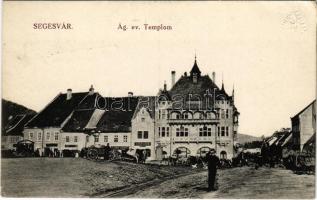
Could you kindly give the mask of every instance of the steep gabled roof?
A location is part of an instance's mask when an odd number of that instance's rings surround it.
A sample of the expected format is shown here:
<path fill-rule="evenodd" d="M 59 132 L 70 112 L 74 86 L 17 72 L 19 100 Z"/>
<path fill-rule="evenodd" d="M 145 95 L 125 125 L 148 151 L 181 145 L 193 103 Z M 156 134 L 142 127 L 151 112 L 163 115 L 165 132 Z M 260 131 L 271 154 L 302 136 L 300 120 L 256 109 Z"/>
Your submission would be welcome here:
<path fill-rule="evenodd" d="M 5 132 L 4 136 L 13 135 L 19 136 L 23 136 L 23 132 L 24 126 L 29 120 L 35 116 L 35 114 L 26 114 L 22 115 L 18 115 L 16 116 L 11 120 L 10 120 L 7 126 L 6 128 L 5 126 Z"/>
<path fill-rule="evenodd" d="M 102 98 L 103 98 L 99 93 L 95 93 L 91 94 L 88 93 L 84 98 L 79 104 L 76 108 L 77 109 L 92 109 L 97 107 L 97 102 L 98 100 L 103 101 L 99 99 Z"/>
<path fill-rule="evenodd" d="M 199 78 L 198 77 L 197 83 L 193 83 L 193 81 L 191 77 L 187 76 L 182 76 L 175 84 L 169 92 L 172 97 L 176 95 L 181 95 L 185 96 L 189 94 L 197 94 L 203 97 L 206 93 L 207 90 L 211 93 L 213 94 L 213 90 L 216 89 L 216 93 L 218 91 L 217 95 L 219 92 L 220 91 L 217 85 L 212 81 L 208 75 L 206 75 Z"/>
<path fill-rule="evenodd" d="M 136 108 L 138 103 L 138 97 L 125 97 L 109 98 L 110 97 L 106 98 L 107 105 L 108 105 L 106 110 L 97 124 L 95 131 L 96 132 L 101 132 L 105 133 L 114 132 L 130 132 L 131 130 L 131 121 Z"/>
<path fill-rule="evenodd" d="M 140 99 L 139 100 L 133 118 L 135 118 L 136 114 L 141 110 L 144 106 L 149 113 L 151 118 L 154 119 L 155 115 L 155 107 L 157 103 L 157 97 L 153 96 L 142 96 L 138 98 Z"/>
<path fill-rule="evenodd" d="M 297 117 L 301 114 L 309 107 L 313 104 L 315 104 L 316 100 L 317 99 L 314 100 L 308 105 L 298 113 L 294 116 L 290 118 L 293 119 Z M 312 111 L 315 113 L 315 110 Z M 314 117 L 316 117 L 315 115 Z"/>
<path fill-rule="evenodd" d="M 76 110 L 73 112 L 71 117 L 62 129 L 65 132 L 83 132 L 88 123 L 92 116 L 95 110 L 96 109 L 85 109 L 83 110 Z"/>
<path fill-rule="evenodd" d="M 71 98 L 67 101 L 67 94 L 60 94 L 30 121 L 26 124 L 26 127 L 31 128 L 36 127 L 40 128 L 45 127 L 60 127 L 62 124 L 73 111 L 86 96 L 87 96 L 88 92 L 84 92 L 82 93 L 73 93 Z"/>

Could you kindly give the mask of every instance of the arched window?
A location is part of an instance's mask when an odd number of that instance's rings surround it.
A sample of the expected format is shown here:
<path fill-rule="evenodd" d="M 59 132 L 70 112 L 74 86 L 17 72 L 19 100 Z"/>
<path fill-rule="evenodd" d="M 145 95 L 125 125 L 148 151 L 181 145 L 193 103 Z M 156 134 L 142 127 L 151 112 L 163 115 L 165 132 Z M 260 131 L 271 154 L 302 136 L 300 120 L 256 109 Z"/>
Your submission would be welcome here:
<path fill-rule="evenodd" d="M 183 119 L 192 119 L 192 114 L 190 112 L 186 111 L 187 112 L 184 112 L 182 116 L 183 116 Z"/>
<path fill-rule="evenodd" d="M 216 115 L 212 112 L 208 112 L 207 115 L 207 119 L 215 119 L 216 117 Z"/>
<path fill-rule="evenodd" d="M 174 156 L 179 157 L 177 158 L 182 157 L 186 157 L 190 156 L 190 152 L 191 153 L 189 149 L 185 147 L 180 147 L 176 149 L 175 148 L 173 155 Z"/>
<path fill-rule="evenodd" d="M 199 150 L 198 148 L 197 155 L 201 157 L 207 156 L 206 155 L 210 150 L 212 148 L 206 147 L 201 147 Z"/>
<path fill-rule="evenodd" d="M 204 117 L 203 113 L 199 112 L 195 112 L 197 113 L 194 113 L 194 119 L 204 119 Z"/>
<path fill-rule="evenodd" d="M 176 112 L 172 112 L 171 117 L 171 119 L 181 119 L 181 117 L 180 113 Z"/>
<path fill-rule="evenodd" d="M 220 159 L 227 159 L 227 153 L 225 151 L 221 151 L 220 154 Z"/>

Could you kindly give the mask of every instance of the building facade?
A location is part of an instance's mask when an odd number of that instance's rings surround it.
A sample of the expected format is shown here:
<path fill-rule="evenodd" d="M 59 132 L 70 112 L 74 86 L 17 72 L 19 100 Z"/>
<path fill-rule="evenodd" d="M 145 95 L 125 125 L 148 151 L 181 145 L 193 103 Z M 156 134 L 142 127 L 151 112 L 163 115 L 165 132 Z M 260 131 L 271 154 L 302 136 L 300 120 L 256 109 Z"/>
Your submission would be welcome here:
<path fill-rule="evenodd" d="M 172 87 L 168 91 L 166 84 L 156 97 L 148 97 L 148 102 L 145 97 L 139 101 L 138 107 L 132 121 L 132 147 L 136 149 L 146 149 L 149 151 L 150 159 L 162 159 L 163 157 L 170 156 L 186 157 L 191 156 L 204 156 L 211 148 L 215 149 L 220 158 L 231 159 L 235 153 L 234 145 L 237 137 L 239 113 L 234 104 L 234 90 L 231 96 L 227 94 L 224 88 L 224 83 L 220 89 L 215 83 L 215 72 L 212 79 L 207 75 L 202 75 L 195 59 L 194 65 L 189 75 L 186 73 L 175 83 L 175 71 L 172 71 Z"/>
<path fill-rule="evenodd" d="M 292 143 L 293 149 L 299 151 L 303 151 L 304 147 L 306 143 L 311 141 L 315 141 L 316 129 L 316 100 L 312 102 L 301 111 L 293 117 L 291 118 L 292 130 Z"/>
<path fill-rule="evenodd" d="M 69 89 L 66 93 L 58 95 L 24 127 L 24 138 L 34 142 L 34 149 L 40 151 L 41 155 L 47 155 L 47 152 L 64 151 L 79 151 L 85 147 L 109 145 L 118 149 L 133 149 L 137 152 L 146 151 L 149 160 L 159 160 L 169 156 L 185 157 L 192 156 L 204 156 L 211 148 L 215 149 L 220 158 L 231 159 L 235 154 L 234 147 L 237 135 L 239 113 L 234 103 L 234 90 L 230 96 L 225 90 L 224 84 L 219 88 L 215 83 L 215 73 L 210 77 L 201 73 L 195 57 L 194 64 L 189 74 L 185 73 L 175 82 L 176 71 L 172 71 L 172 85 L 168 91 L 166 83 L 156 96 L 134 96 L 130 91 L 128 97 L 103 97 L 91 87 L 88 92 L 74 93 Z"/>

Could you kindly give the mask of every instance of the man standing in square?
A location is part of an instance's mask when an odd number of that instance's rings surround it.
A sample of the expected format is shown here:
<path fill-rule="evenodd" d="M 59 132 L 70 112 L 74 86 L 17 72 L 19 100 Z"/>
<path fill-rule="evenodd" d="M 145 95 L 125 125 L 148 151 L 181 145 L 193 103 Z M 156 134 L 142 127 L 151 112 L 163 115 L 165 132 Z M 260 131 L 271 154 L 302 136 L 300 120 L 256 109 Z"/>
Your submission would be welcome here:
<path fill-rule="evenodd" d="M 215 185 L 215 180 L 217 172 L 217 167 L 219 164 L 219 159 L 216 155 L 216 153 L 215 149 L 209 149 L 211 150 L 207 153 L 206 157 L 208 164 L 208 191 L 214 191 L 216 190 Z"/>

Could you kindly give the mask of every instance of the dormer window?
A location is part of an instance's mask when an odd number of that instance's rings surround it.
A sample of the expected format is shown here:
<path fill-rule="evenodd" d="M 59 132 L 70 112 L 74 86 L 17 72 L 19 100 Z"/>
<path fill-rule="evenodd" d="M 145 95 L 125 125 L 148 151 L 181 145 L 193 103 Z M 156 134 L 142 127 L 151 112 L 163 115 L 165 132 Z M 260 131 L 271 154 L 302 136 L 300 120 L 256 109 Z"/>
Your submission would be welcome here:
<path fill-rule="evenodd" d="M 197 74 L 195 72 L 193 75 L 193 83 L 197 83 Z"/>

